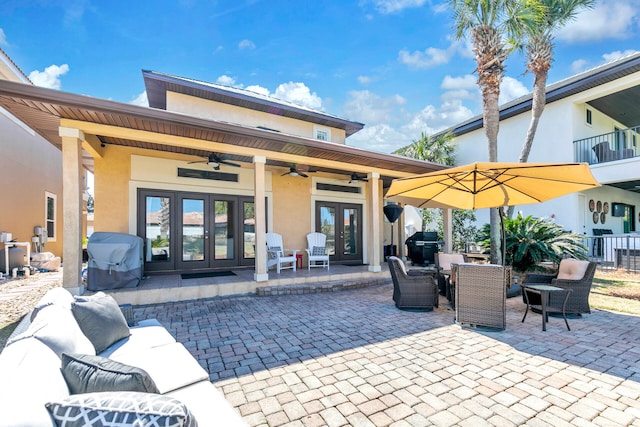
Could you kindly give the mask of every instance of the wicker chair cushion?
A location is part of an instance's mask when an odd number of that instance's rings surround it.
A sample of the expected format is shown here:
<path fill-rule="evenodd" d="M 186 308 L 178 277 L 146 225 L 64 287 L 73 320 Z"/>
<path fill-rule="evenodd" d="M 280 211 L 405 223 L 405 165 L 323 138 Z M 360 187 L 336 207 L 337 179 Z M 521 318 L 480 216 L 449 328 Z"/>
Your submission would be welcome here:
<path fill-rule="evenodd" d="M 568 258 L 560 261 L 559 270 L 558 274 L 557 279 L 564 280 L 579 280 L 583 278 L 589 265 L 589 261 L 584 261 L 573 259 Z"/>
<path fill-rule="evenodd" d="M 438 264 L 441 269 L 446 270 L 451 270 L 451 264 L 460 264 L 465 262 L 463 254 L 443 253 L 438 253 Z"/>

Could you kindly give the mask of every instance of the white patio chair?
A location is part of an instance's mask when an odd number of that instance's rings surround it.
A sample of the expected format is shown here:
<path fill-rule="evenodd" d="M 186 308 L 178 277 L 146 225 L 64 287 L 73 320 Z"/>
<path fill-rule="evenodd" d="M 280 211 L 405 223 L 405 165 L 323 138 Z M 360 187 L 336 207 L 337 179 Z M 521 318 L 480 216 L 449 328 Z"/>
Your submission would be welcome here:
<path fill-rule="evenodd" d="M 282 269 L 292 268 L 296 272 L 296 254 L 298 250 L 283 249 L 283 242 L 282 237 L 279 233 L 266 233 L 267 255 L 267 270 L 275 264 L 278 275 Z"/>
<path fill-rule="evenodd" d="M 326 235 L 318 232 L 315 232 L 307 234 L 308 248 L 306 250 L 308 257 L 308 270 L 312 267 L 325 267 L 329 270 L 329 256 L 326 251 Z"/>

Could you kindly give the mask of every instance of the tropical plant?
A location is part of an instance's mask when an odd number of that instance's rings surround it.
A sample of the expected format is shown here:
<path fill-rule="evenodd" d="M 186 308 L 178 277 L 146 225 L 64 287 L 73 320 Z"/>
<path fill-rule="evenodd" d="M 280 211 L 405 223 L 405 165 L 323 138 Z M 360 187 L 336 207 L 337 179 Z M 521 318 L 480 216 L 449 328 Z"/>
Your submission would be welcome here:
<path fill-rule="evenodd" d="M 587 250 L 584 245 L 584 239 L 581 235 L 564 230 L 561 226 L 551 219 L 534 217 L 530 215 L 524 218 L 520 211 L 515 218 L 504 220 L 505 229 L 506 254 L 506 264 L 511 266 L 517 271 L 523 272 L 543 269 L 539 264 L 544 261 L 550 261 L 558 264 L 562 258 L 569 257 L 580 259 L 587 259 Z M 485 224 L 479 232 L 481 244 L 486 247 L 489 243 L 489 225 Z"/>
<path fill-rule="evenodd" d="M 536 0 L 449 0 L 449 4 L 453 11 L 458 40 L 468 34 L 471 39 L 478 77 L 477 82 L 482 94 L 483 104 L 483 123 L 488 144 L 488 160 L 494 162 L 498 160 L 497 139 L 499 128 L 499 99 L 500 87 L 504 74 L 506 60 L 510 52 L 518 46 L 523 35 L 523 27 L 536 16 L 531 14 L 534 9 L 531 5 L 536 4 Z M 501 259 L 500 246 L 500 218 L 497 210 L 493 209 L 490 212 L 491 261 L 496 263 Z"/>

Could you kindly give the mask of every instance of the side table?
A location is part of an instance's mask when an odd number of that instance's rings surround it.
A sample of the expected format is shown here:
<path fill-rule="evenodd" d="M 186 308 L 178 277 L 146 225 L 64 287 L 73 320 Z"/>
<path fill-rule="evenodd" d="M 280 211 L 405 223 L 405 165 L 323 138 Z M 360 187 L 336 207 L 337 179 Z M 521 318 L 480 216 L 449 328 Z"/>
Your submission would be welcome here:
<path fill-rule="evenodd" d="M 528 293 L 538 294 L 541 298 L 542 326 L 542 330 L 546 332 L 546 324 L 548 321 L 548 315 L 551 313 L 556 313 L 561 314 L 569 331 L 570 329 L 566 315 L 565 309 L 568 298 L 572 290 L 544 284 L 521 284 L 522 291 L 524 294 L 527 305 L 522 321 L 524 321 L 531 306 L 529 300 Z M 551 306 L 549 304 L 551 293 L 560 293 L 564 295 L 563 303 L 561 307 Z"/>
<path fill-rule="evenodd" d="M 296 253 L 296 265 L 298 269 L 302 269 L 303 265 L 303 254 L 301 253 Z"/>

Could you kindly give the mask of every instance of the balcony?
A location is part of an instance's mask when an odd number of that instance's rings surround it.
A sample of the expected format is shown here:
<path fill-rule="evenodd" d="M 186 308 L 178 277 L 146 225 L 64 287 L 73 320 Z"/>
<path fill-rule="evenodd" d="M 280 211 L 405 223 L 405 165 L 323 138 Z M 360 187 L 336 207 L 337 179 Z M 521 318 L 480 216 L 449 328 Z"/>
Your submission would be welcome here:
<path fill-rule="evenodd" d="M 578 162 L 585 162 L 589 164 L 600 164 L 625 159 L 640 157 L 640 149 L 639 151 L 636 144 L 640 136 L 640 125 L 632 128 L 616 130 L 616 131 L 574 141 L 574 146 L 575 160 Z"/>

